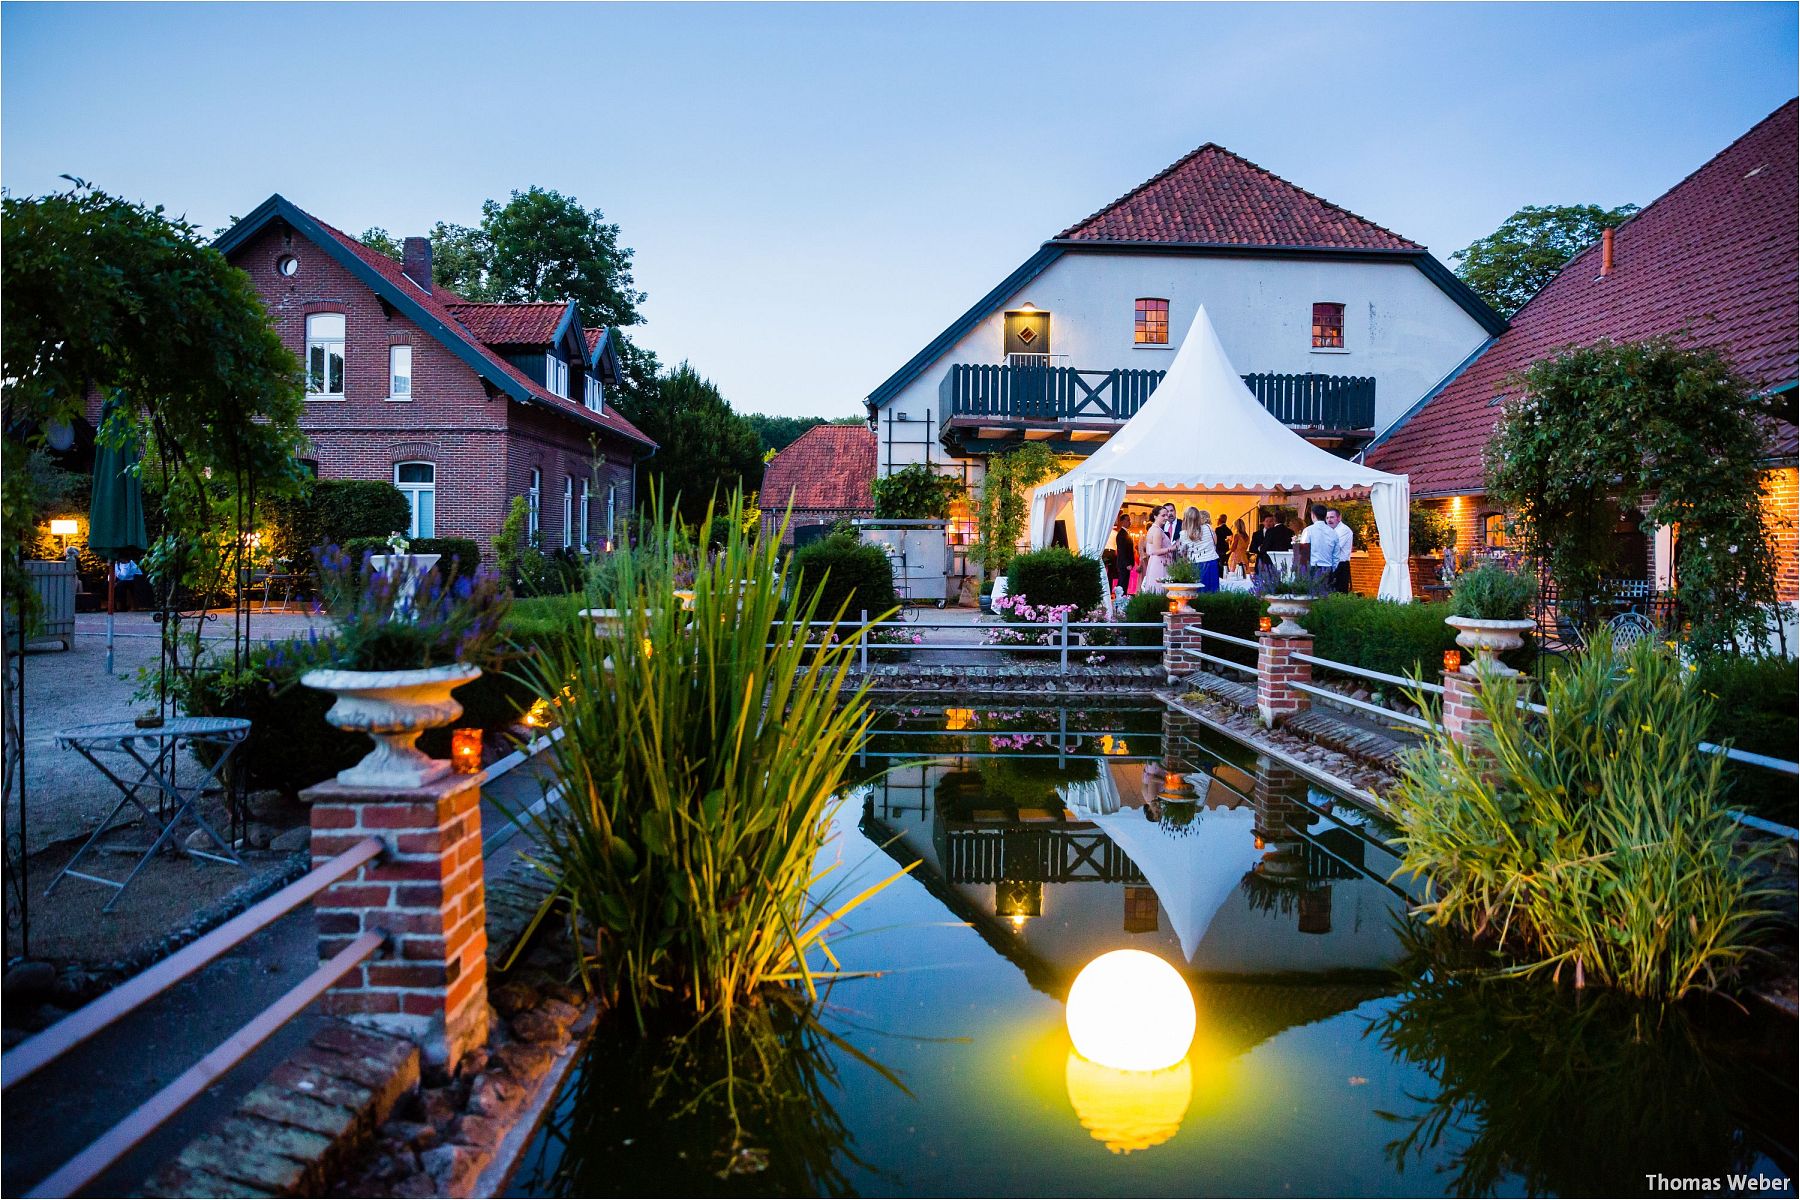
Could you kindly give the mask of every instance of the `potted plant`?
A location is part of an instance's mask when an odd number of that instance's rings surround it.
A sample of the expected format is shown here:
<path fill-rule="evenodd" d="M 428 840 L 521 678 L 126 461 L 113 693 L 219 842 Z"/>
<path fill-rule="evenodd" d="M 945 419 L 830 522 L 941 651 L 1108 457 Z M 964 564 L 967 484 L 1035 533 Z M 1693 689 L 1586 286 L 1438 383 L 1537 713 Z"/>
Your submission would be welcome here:
<path fill-rule="evenodd" d="M 445 583 L 435 571 L 360 571 L 341 550 L 330 546 L 319 551 L 321 589 L 338 624 L 326 664 L 301 676 L 301 683 L 337 697 L 325 720 L 338 729 L 369 734 L 376 745 L 359 763 L 336 774 L 339 782 L 362 787 L 416 788 L 448 773 L 451 764 L 425 756 L 413 746 L 422 731 L 454 722 L 464 711 L 450 693 L 480 676 L 497 639 L 500 622 L 510 602 L 495 573 L 485 568 Z"/>
<path fill-rule="evenodd" d="M 1163 590 L 1171 605 L 1171 611 L 1191 611 L 1189 600 L 1200 591 L 1196 565 L 1184 556 L 1177 556 L 1171 563 L 1165 576 Z"/>
<path fill-rule="evenodd" d="M 1461 573 L 1451 594 L 1452 615 L 1445 622 L 1458 630 L 1457 644 L 1472 652 L 1486 669 L 1506 676 L 1518 673 L 1496 659 L 1495 654 L 1520 648 L 1524 634 L 1535 628 L 1536 622 L 1527 615 L 1539 589 L 1536 577 L 1528 571 L 1513 571 L 1492 562 Z"/>
<path fill-rule="evenodd" d="M 1274 572 L 1272 576 L 1259 574 L 1255 586 L 1256 593 L 1266 598 L 1269 614 L 1282 619 L 1272 632 L 1287 635 L 1306 634 L 1306 630 L 1297 622 L 1307 615 L 1313 602 L 1330 591 L 1328 580 L 1309 571 L 1296 571 L 1290 566 Z"/>

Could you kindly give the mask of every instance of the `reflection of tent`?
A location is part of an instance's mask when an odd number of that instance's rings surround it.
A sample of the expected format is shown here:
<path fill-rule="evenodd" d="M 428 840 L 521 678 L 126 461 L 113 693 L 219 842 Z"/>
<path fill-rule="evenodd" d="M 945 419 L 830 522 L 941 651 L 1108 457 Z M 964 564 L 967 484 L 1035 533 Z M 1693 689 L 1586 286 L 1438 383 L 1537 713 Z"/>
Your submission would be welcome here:
<path fill-rule="evenodd" d="M 1180 942 L 1185 960 L 1191 961 L 1215 914 L 1235 893 L 1242 878 L 1261 855 L 1254 845 L 1255 812 L 1248 805 L 1233 809 L 1203 806 L 1196 819 L 1208 826 L 1202 835 L 1177 838 L 1145 818 L 1141 809 L 1119 807 L 1114 790 L 1110 811 L 1104 803 L 1087 809 L 1081 806 L 1088 796 L 1065 791 L 1065 800 L 1076 812 L 1098 828 L 1132 860 L 1156 894 Z M 1110 782 L 1110 771 L 1102 774 Z"/>
<path fill-rule="evenodd" d="M 1368 491 L 1386 563 L 1378 591 L 1382 598 L 1405 601 L 1412 597 L 1407 567 L 1409 483 L 1406 476 L 1389 474 L 1342 459 L 1306 441 L 1262 407 L 1229 362 L 1202 305 L 1166 375 L 1141 409 L 1087 460 L 1060 477 L 1036 488 L 1032 499 L 1031 532 L 1033 548 L 1049 545 L 1057 518 L 1070 508 L 1077 551 L 1098 557 L 1129 489 L 1153 493 L 1235 493 L 1240 500 L 1251 494 Z"/>

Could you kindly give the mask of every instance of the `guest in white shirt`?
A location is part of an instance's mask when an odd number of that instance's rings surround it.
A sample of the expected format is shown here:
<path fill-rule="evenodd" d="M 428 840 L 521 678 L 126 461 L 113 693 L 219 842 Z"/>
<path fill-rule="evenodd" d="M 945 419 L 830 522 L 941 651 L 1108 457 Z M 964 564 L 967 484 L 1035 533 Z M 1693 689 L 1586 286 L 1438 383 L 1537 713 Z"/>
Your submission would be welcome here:
<path fill-rule="evenodd" d="M 1322 577 L 1329 583 L 1336 564 L 1335 554 L 1336 546 L 1335 534 L 1327 522 L 1327 510 L 1323 505 L 1315 504 L 1310 507 L 1311 524 L 1294 538 L 1296 543 L 1307 545 L 1307 561 L 1309 573 Z"/>
<path fill-rule="evenodd" d="M 1326 523 L 1331 532 L 1332 558 L 1331 587 L 1334 592 L 1347 594 L 1350 590 L 1350 562 L 1354 544 L 1354 530 L 1342 521 L 1341 512 L 1333 507 L 1326 512 Z"/>

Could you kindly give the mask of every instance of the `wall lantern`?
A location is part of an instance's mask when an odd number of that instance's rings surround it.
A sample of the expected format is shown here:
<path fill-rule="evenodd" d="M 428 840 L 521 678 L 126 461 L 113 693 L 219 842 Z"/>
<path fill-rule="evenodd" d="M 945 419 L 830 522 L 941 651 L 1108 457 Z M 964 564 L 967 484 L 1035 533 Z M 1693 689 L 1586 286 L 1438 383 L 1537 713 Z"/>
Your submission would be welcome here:
<path fill-rule="evenodd" d="M 481 770 L 483 732 L 480 728 L 466 727 L 452 730 L 451 754 L 453 770 L 462 774 L 475 774 Z"/>

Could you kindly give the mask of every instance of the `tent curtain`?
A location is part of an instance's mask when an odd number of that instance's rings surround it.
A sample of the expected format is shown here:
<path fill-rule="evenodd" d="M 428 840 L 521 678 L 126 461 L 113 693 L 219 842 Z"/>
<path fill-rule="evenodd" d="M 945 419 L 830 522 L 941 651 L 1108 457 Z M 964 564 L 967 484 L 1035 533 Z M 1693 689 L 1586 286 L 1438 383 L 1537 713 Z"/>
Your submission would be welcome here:
<path fill-rule="evenodd" d="M 1390 482 L 1377 482 L 1370 486 L 1370 502 L 1385 561 L 1377 596 L 1385 600 L 1404 602 L 1412 600 L 1409 565 L 1410 547 L 1409 506 L 1410 498 L 1410 482 L 1405 476 Z"/>
<path fill-rule="evenodd" d="M 1125 481 L 1115 478 L 1100 478 L 1078 484 L 1073 493 L 1074 529 L 1079 553 L 1101 560 L 1107 538 L 1121 508 L 1126 490 Z M 1110 585 L 1103 565 L 1100 569 L 1100 585 L 1103 599 L 1102 606 L 1109 618 L 1114 615 Z"/>

